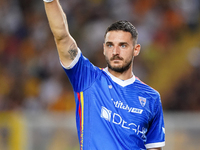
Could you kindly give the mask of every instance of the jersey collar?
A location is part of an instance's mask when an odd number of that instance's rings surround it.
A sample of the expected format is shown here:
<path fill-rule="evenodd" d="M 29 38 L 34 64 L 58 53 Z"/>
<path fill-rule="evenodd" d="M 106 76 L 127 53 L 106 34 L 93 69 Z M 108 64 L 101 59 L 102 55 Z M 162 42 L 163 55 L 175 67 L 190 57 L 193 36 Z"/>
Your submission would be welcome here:
<path fill-rule="evenodd" d="M 122 80 L 114 76 L 108 71 L 108 67 L 107 67 L 103 69 L 107 74 L 109 76 L 110 76 L 113 81 L 118 84 L 122 86 L 123 87 L 127 86 L 135 82 L 135 76 L 132 72 L 133 76 L 129 79 L 125 80 Z"/>

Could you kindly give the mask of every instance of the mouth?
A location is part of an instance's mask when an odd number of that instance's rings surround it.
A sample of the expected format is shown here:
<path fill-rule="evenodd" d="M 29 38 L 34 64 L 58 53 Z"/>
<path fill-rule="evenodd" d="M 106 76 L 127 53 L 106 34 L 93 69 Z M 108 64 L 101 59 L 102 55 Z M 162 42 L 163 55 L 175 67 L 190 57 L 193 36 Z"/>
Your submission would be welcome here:
<path fill-rule="evenodd" d="M 121 60 L 119 59 L 115 59 L 111 61 L 114 63 L 118 63 L 116 64 L 120 63 Z"/>

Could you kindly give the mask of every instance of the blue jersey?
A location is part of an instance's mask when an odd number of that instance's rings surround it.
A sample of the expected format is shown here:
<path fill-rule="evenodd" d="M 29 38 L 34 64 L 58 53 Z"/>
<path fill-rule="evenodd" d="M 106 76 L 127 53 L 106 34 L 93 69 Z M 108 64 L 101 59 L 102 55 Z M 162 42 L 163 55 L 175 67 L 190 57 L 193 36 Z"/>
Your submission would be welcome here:
<path fill-rule="evenodd" d="M 64 69 L 72 85 L 75 94 L 76 108 L 76 117 L 77 129 L 81 150 L 141 150 L 150 148 L 163 147 L 165 144 L 165 131 L 162 107 L 159 93 L 144 83 L 134 76 L 130 79 L 124 81 L 117 78 L 108 72 L 108 68 L 101 69 L 91 64 L 89 60 L 83 56 L 79 49 L 79 52 L 75 59 L 69 67 Z"/>

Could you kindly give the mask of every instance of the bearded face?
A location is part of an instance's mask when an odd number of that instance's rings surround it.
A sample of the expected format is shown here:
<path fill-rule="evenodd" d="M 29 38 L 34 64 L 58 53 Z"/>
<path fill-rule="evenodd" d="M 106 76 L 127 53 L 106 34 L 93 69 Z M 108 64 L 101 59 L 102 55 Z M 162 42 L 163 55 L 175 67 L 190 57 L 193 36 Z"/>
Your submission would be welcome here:
<path fill-rule="evenodd" d="M 106 34 L 105 38 L 104 49 L 104 53 L 107 64 L 109 69 L 115 72 L 122 73 L 130 69 L 132 69 L 132 64 L 134 57 L 138 55 L 140 49 L 140 45 L 138 44 L 134 45 L 134 42 L 131 33 L 119 30 L 120 31 L 111 31 Z"/>
<path fill-rule="evenodd" d="M 122 73 L 126 71 L 132 66 L 133 58 L 134 57 L 131 57 L 126 60 L 123 60 L 125 59 L 117 55 L 115 55 L 109 59 L 106 55 L 105 57 L 106 61 L 109 69 L 110 69 L 116 72 Z M 120 65 L 119 61 L 123 61 L 122 62 Z"/>

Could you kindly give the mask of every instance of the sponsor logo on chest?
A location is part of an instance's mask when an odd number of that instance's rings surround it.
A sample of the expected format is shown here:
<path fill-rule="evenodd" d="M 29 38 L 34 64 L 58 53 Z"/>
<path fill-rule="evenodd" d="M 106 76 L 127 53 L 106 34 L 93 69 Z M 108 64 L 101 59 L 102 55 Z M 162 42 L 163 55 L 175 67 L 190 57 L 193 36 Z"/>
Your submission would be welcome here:
<path fill-rule="evenodd" d="M 142 114 L 143 110 L 141 109 L 136 108 L 132 107 L 131 107 L 127 104 L 125 104 L 121 101 L 115 101 L 112 99 L 113 102 L 115 107 L 120 109 L 127 110 L 129 112 L 133 113 Z"/>
<path fill-rule="evenodd" d="M 122 129 L 131 130 L 143 139 L 147 138 L 146 137 L 146 135 L 145 135 L 147 131 L 147 129 L 143 127 L 140 126 L 142 125 L 137 125 L 137 123 L 132 122 L 133 120 L 131 122 L 127 120 L 125 121 L 123 117 L 119 114 L 115 113 L 103 106 L 102 105 L 101 112 L 101 116 L 100 114 L 101 118 L 102 118 L 109 122 L 122 128 Z"/>
<path fill-rule="evenodd" d="M 111 99 L 113 102 L 115 107 L 121 109 L 126 110 L 130 113 L 133 113 L 142 114 L 143 110 L 144 109 L 140 109 L 132 107 L 131 107 L 127 104 L 125 104 L 121 101 L 115 101 L 112 99 Z M 138 96 L 139 101 L 142 107 L 144 107 L 146 104 L 146 98 L 145 98 Z"/>

